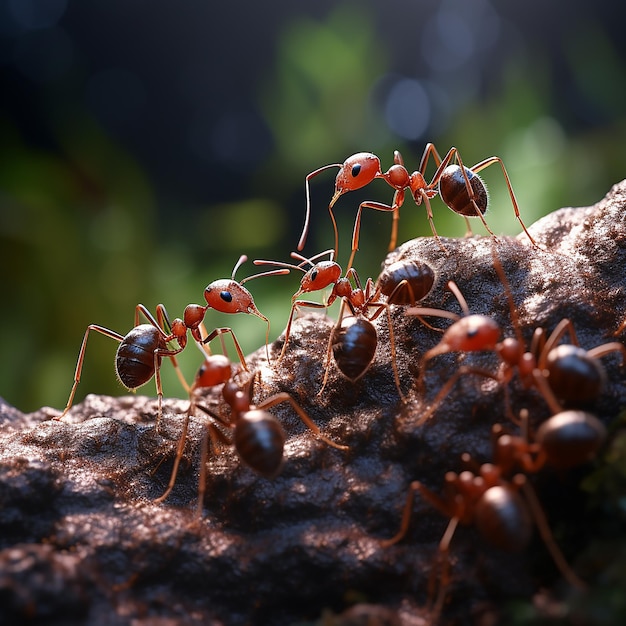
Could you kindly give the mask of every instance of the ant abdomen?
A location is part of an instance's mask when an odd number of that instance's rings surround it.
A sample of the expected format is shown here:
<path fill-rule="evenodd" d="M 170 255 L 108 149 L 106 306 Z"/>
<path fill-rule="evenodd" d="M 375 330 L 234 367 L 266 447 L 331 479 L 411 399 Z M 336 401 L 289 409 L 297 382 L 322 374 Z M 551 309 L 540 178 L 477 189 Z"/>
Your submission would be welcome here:
<path fill-rule="evenodd" d="M 254 409 L 244 412 L 236 425 L 234 432 L 234 444 L 242 460 L 254 470 L 265 477 L 270 478 L 275 476 L 282 466 L 284 445 L 286 437 L 282 427 L 276 418 L 266 411 L 258 409 Z"/>
<path fill-rule="evenodd" d="M 398 261 L 391 264 L 383 270 L 378 278 L 376 286 L 388 299 L 388 304 L 401 305 L 413 305 L 424 298 L 431 291 L 435 278 L 435 273 L 429 265 L 415 260 L 409 261 Z"/>
<path fill-rule="evenodd" d="M 341 324 L 334 329 L 332 339 L 332 350 L 335 361 L 339 369 L 347 378 L 353 382 L 360 378 L 367 370 L 374 357 L 377 345 L 377 336 L 376 329 L 370 321 L 362 317 L 347 316 L 342 319 Z"/>
<path fill-rule="evenodd" d="M 152 324 L 141 324 L 132 329 L 123 339 L 118 347 L 115 362 L 117 375 L 121 383 L 128 389 L 135 389 L 147 383 L 155 373 L 155 350 L 159 349 L 166 350 L 166 345 L 160 330 Z"/>
<path fill-rule="evenodd" d="M 606 428 L 599 419 L 592 414 L 584 411 L 574 410 L 559 412 L 544 422 L 537 431 L 535 439 L 540 445 L 550 464 L 560 469 L 566 469 L 580 465 L 594 458 L 598 450 L 606 438 Z"/>
<path fill-rule="evenodd" d="M 442 199 L 448 207 L 457 213 L 469 217 L 477 217 L 477 207 L 482 215 L 486 212 L 488 203 L 488 195 L 486 187 L 484 183 L 480 177 L 467 167 L 464 167 L 466 174 L 473 192 L 474 197 L 470 199 L 465 180 L 460 166 L 455 164 L 446 167 L 441 176 L 439 183 L 439 192 Z"/>
<path fill-rule="evenodd" d="M 601 363 L 595 358 L 590 357 L 588 352 L 581 347 L 569 344 L 562 344 L 549 351 L 546 360 L 546 368 L 549 373 L 548 382 L 555 395 L 565 406 L 576 407 L 585 406 L 595 401 L 604 388 L 606 380 L 606 373 Z"/>
<path fill-rule="evenodd" d="M 513 552 L 522 550 L 529 544 L 532 531 L 532 520 L 524 501 L 516 490 L 506 485 L 496 485 L 486 490 L 476 503 L 474 517 L 475 523 L 479 531 L 491 544 L 500 549 Z"/>

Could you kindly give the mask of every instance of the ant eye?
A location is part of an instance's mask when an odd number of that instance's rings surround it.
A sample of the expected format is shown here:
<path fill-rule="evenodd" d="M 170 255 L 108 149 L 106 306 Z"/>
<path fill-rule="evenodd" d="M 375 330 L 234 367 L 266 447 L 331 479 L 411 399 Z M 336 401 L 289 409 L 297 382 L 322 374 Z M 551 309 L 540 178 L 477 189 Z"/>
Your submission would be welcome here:
<path fill-rule="evenodd" d="M 228 303 L 232 302 L 233 297 L 231 292 L 229 291 L 223 291 L 221 292 L 220 293 L 220 298 L 224 301 Z"/>
<path fill-rule="evenodd" d="M 353 166 L 351 171 L 352 177 L 356 178 L 359 174 L 361 170 L 362 166 L 358 163 Z"/>
<path fill-rule="evenodd" d="M 318 275 L 318 271 L 317 270 L 313 270 L 311 274 L 311 280 L 314 281 L 315 281 Z"/>

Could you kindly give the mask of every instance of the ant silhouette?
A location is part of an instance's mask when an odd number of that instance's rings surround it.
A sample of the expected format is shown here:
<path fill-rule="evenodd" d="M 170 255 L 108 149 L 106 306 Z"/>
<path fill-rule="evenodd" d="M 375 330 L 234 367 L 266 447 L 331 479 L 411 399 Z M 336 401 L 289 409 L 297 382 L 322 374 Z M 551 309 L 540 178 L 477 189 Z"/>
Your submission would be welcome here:
<path fill-rule="evenodd" d="M 438 355 L 458 351 L 462 352 L 493 351 L 501 361 L 497 374 L 474 368 L 462 367 L 446 381 L 431 404 L 420 417 L 417 423 L 422 425 L 432 415 L 460 378 L 467 374 L 475 374 L 491 378 L 504 385 L 507 412 L 513 421 L 508 394 L 508 385 L 516 371 L 525 388 L 534 387 L 542 396 L 553 413 L 558 413 L 563 405 L 568 408 L 586 406 L 595 400 L 603 390 L 606 379 L 605 371 L 599 359 L 613 352 L 620 352 L 623 364 L 626 360 L 626 349 L 620 342 L 609 342 L 587 350 L 580 347 L 572 321 L 566 318 L 562 319 L 547 338 L 542 327 L 535 330 L 528 350 L 521 334 L 519 321 L 509 284 L 498 258 L 492 250 L 494 265 L 507 297 L 516 336 L 500 340 L 502 332 L 498 323 L 491 317 L 479 314 L 470 314 L 468 306 L 461 292 L 452 280 L 447 283 L 448 289 L 453 292 L 463 311 L 463 317 L 443 310 L 412 307 L 405 312 L 409 315 L 446 317 L 453 320 L 453 324 L 444 332 L 440 342 L 424 354 L 421 360 L 420 385 L 424 379 L 427 363 Z M 556 345 L 567 333 L 570 337 L 571 344 Z"/>
<path fill-rule="evenodd" d="M 266 478 L 274 478 L 282 467 L 286 435 L 280 421 L 266 410 L 286 401 L 290 404 L 306 427 L 325 444 L 342 451 L 349 450 L 348 446 L 337 443 L 322 434 L 319 428 L 292 396 L 285 392 L 275 394 L 256 405 L 252 403 L 253 387 L 256 375 L 250 375 L 243 385 L 238 383 L 227 355 L 210 355 L 198 371 L 190 391 L 190 402 L 177 448 L 173 469 L 166 491 L 154 501 L 159 504 L 168 497 L 174 486 L 180 462 L 183 455 L 190 417 L 199 409 L 210 418 L 205 427 L 202 446 L 198 509 L 200 514 L 206 486 L 206 463 L 208 456 L 208 438 L 212 441 L 214 448 L 217 442 L 233 445 L 242 461 L 257 473 Z M 194 395 L 199 390 L 222 384 L 222 398 L 230 408 L 230 416 L 223 416 L 196 402 Z"/>
<path fill-rule="evenodd" d="M 288 273 L 288 269 L 279 269 L 251 276 L 237 283 L 234 278 L 235 272 L 248 258 L 243 254 L 236 264 L 230 279 L 220 279 L 209 284 L 205 290 L 206 306 L 191 304 L 185 308 L 183 319 L 176 318 L 171 323 L 164 304 L 157 304 L 155 318 L 143 304 L 136 305 L 134 327 L 125 335 L 96 324 L 90 324 L 85 331 L 76 366 L 73 385 L 65 409 L 56 419 L 61 420 L 71 409 L 81 375 L 89 334 L 94 331 L 116 340 L 120 344 L 116 353 L 115 364 L 117 378 L 126 389 L 133 391 L 145 384 L 154 376 L 158 400 L 157 430 L 162 416 L 162 401 L 163 395 L 160 371 L 162 358 L 170 358 L 179 379 L 186 392 L 191 391 L 179 367 L 176 357 L 187 346 L 187 331 L 191 332 L 192 337 L 204 353 L 206 344 L 218 336 L 227 333 L 231 334 L 241 363 L 245 365 L 245 356 L 231 328 L 219 327 L 207 335 L 203 320 L 208 308 L 227 313 L 243 312 L 256 315 L 267 322 L 266 349 L 269 336 L 269 320 L 259 312 L 249 291 L 242 286 L 244 282 L 262 276 Z M 148 323 L 139 324 L 142 315 Z M 171 343 L 175 343 L 177 347 L 167 347 Z"/>
<path fill-rule="evenodd" d="M 335 235 L 335 257 L 338 250 L 338 229 L 332 208 L 342 194 L 362 188 L 377 178 L 381 178 L 395 190 L 391 205 L 373 201 L 362 202 L 357 211 L 353 230 L 351 255 L 347 268 L 352 266 L 358 246 L 362 209 L 367 208 L 393 213 L 392 230 L 389 245 L 389 252 L 396 247 L 400 206 L 404 205 L 405 191 L 409 190 L 417 206 L 424 204 L 431 230 L 440 247 L 446 252 L 435 227 L 430 200 L 439 194 L 444 203 L 453 211 L 463 216 L 471 233 L 468 217 L 478 217 L 491 236 L 495 237 L 484 217 L 488 204 L 487 188 L 477 173 L 496 163 L 500 165 L 516 217 L 533 245 L 538 247 L 521 218 L 518 203 L 502 158 L 495 156 L 489 157 L 469 168 L 464 166 L 458 148 L 452 147 L 442 159 L 433 143 L 427 143 L 420 161 L 419 170 L 409 174 L 399 150 L 394 151 L 394 163 L 386 173 L 382 171 L 380 159 L 375 154 L 364 152 L 352 155 L 342 164 L 330 164 L 317 169 L 307 175 L 305 180 L 306 206 L 305 222 L 297 248 L 300 252 L 305 244 L 309 228 L 311 206 L 309 184 L 311 179 L 328 169 L 339 168 L 335 183 L 335 192 L 329 204 L 329 211 Z M 430 183 L 426 182 L 425 173 L 430 158 L 434 159 L 437 169 Z"/>
<path fill-rule="evenodd" d="M 389 303 L 381 300 L 381 290 L 369 277 L 364 288 L 356 271 L 352 266 L 343 277 L 340 265 L 334 261 L 334 250 L 328 250 L 308 259 L 295 252 L 290 253 L 293 258 L 302 262 L 298 265 L 276 261 L 256 260 L 255 264 L 263 265 L 268 264 L 304 272 L 299 289 L 292 297 L 292 305 L 285 332 L 284 344 L 278 360 L 279 364 L 285 354 L 295 313 L 300 307 L 328 309 L 338 298 L 342 301 L 338 322 L 330 333 L 326 363 L 326 368 L 320 395 L 327 384 L 332 353 L 338 368 L 345 377 L 354 382 L 363 376 L 369 368 L 373 360 L 377 345 L 377 332 L 372 322 L 385 312 L 387 316 L 392 367 L 395 381 L 400 396 L 404 398 L 395 359 L 396 355 L 395 342 Z M 300 299 L 300 295 L 324 289 L 332 286 L 332 290 L 324 303 Z M 392 301 L 397 294 L 406 288 L 407 282 L 404 278 L 389 291 L 389 297 Z M 327 254 L 331 255 L 328 261 L 313 262 Z M 344 316 L 344 310 L 347 305 L 351 315 Z M 303 266 L 308 264 L 311 266 L 307 271 Z"/>

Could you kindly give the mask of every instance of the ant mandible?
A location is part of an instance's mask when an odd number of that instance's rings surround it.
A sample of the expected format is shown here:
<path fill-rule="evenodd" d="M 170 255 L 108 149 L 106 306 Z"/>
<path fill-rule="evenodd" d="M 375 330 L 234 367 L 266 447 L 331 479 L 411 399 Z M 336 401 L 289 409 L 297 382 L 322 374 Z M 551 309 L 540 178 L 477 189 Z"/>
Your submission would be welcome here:
<path fill-rule="evenodd" d="M 478 217 L 488 232 L 495 237 L 484 217 L 488 204 L 487 188 L 477 173 L 496 163 L 500 164 L 515 214 L 522 228 L 534 246 L 538 247 L 521 218 L 518 203 L 502 159 L 496 155 L 481 161 L 470 168 L 464 166 L 458 148 L 452 147 L 442 160 L 433 142 L 428 143 L 423 152 L 418 170 L 410 174 L 404 165 L 403 158 L 399 151 L 394 151 L 394 163 L 386 173 L 382 171 L 380 159 L 374 154 L 365 152 L 354 154 L 343 163 L 326 165 L 308 174 L 305 179 L 306 211 L 305 221 L 297 249 L 302 250 L 305 244 L 310 222 L 310 180 L 327 169 L 339 167 L 335 183 L 335 192 L 329 204 L 329 211 L 335 235 L 335 257 L 338 251 L 338 229 L 332 209 L 339 197 L 344 193 L 362 188 L 377 178 L 381 178 L 395 190 L 391 205 L 369 200 L 362 202 L 357 211 L 353 230 L 351 256 L 347 268 L 352 266 L 358 246 L 362 209 L 367 208 L 393 213 L 392 229 L 388 250 L 396 248 L 400 206 L 404 205 L 405 191 L 409 190 L 417 206 L 424 204 L 431 230 L 440 247 L 445 251 L 435 227 L 430 200 L 439 194 L 444 203 L 453 211 L 464 216 L 470 232 L 468 217 Z M 429 184 L 426 180 L 425 174 L 428 162 L 432 156 L 438 168 Z"/>

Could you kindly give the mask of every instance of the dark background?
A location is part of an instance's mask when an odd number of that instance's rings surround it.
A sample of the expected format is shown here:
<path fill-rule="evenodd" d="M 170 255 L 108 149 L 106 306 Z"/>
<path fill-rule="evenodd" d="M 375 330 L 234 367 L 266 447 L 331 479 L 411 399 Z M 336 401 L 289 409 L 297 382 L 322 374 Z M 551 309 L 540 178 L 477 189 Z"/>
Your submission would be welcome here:
<path fill-rule="evenodd" d="M 0 395 L 24 411 L 47 405 L 62 408 L 67 400 L 80 342 L 87 324 L 95 322 L 124 334 L 132 327 L 135 304 L 165 304 L 173 318 L 190 302 L 202 302 L 206 283 L 229 275 L 240 254 L 286 260 L 296 245 L 304 217 L 304 177 L 311 171 L 360 151 L 374 151 L 388 168 L 395 148 L 402 150 L 408 169 L 416 169 L 425 143 L 432 140 L 443 154 L 454 144 L 470 165 L 496 153 L 504 159 L 527 225 L 556 207 L 592 204 L 625 175 L 626 73 L 623 30 L 624 10 L 618 3 L 449 1 L 214 3 L 197 0 L 0 0 L 0 246 L 2 277 Z M 116 342 L 94 334 L 90 341 L 77 401 L 87 393 L 122 392 L 112 372 Z M 300 275 L 261 279 L 249 284 L 260 310 L 272 320 L 272 339 L 283 329 Z M 386 250 L 391 217 L 369 210 L 363 217 L 360 249 L 355 263 L 361 277 L 375 276 Z M 334 170 L 313 179 L 313 229 L 304 252 L 310 256 L 334 244 L 326 207 L 333 190 Z M 516 234 L 520 231 L 498 166 L 483 171 L 492 196 L 488 222 L 496 233 Z M 337 203 L 341 263 L 347 261 L 352 223 L 359 199 L 391 200 L 391 190 L 379 180 L 361 193 L 348 194 Z M 264 324 L 256 318 L 207 314 L 207 326 L 233 325 L 247 352 L 264 342 Z M 423 211 L 408 200 L 401 213 L 400 240 L 431 234 Z M 433 201 L 437 229 L 444 237 L 464 234 L 464 222 L 437 199 Z M 183 394 L 167 363 L 163 369 L 166 396 Z M 190 379 L 201 359 L 193 347 L 184 353 L 183 368 Z M 238 273 L 239 279 L 256 271 L 249 262 Z"/>

